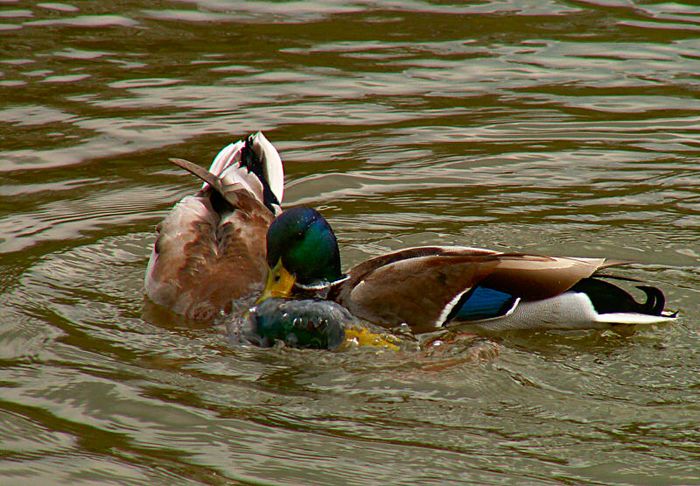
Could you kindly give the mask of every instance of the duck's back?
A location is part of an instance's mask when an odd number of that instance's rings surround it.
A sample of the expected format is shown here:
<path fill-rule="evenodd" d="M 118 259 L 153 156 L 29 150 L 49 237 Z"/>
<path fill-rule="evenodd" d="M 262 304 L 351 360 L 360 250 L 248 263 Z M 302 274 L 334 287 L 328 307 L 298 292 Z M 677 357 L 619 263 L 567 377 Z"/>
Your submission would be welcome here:
<path fill-rule="evenodd" d="M 157 236 L 145 275 L 145 292 L 152 301 L 190 319 L 197 320 L 210 320 L 221 312 L 230 312 L 233 301 L 255 295 L 261 290 L 266 273 L 265 244 L 266 232 L 274 217 L 273 209 L 265 200 L 265 189 L 259 177 L 241 162 L 241 153 L 245 145 L 241 142 L 224 148 L 209 169 L 217 182 L 217 189 L 206 183 L 198 193 L 183 198 L 157 227 Z"/>

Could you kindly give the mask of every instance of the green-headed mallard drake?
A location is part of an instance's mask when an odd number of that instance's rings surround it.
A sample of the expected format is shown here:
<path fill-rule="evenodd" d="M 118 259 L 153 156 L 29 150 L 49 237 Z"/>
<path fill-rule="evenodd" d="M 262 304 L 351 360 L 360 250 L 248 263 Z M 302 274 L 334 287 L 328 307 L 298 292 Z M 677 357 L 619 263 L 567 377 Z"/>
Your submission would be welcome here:
<path fill-rule="evenodd" d="M 337 349 L 345 342 L 345 330 L 354 320 L 353 316 L 343 307 L 333 302 L 307 299 L 303 300 L 293 300 L 269 298 L 253 307 L 245 316 L 244 324 L 240 330 L 242 334 L 242 341 L 254 344 L 261 347 L 270 347 L 278 340 L 291 347 L 324 349 Z"/>
<path fill-rule="evenodd" d="M 332 301 L 315 299 L 303 299 L 299 300 L 275 298 L 266 298 L 253 307 L 241 317 L 236 316 L 227 322 L 229 337 L 233 344 L 248 343 L 263 347 L 269 347 L 280 341 L 290 347 L 338 350 L 353 346 L 368 346 L 398 351 L 401 341 L 386 330 L 353 316 L 346 308 Z"/>
<path fill-rule="evenodd" d="M 219 152 L 208 171 L 197 165 L 181 159 L 170 159 L 173 163 L 189 171 L 205 182 L 196 194 L 184 197 L 157 227 L 157 236 L 148 265 L 145 278 L 145 292 L 152 301 L 192 320 L 210 320 L 220 312 L 230 312 L 234 300 L 255 295 L 262 288 L 266 274 L 265 239 L 267 230 L 274 217 L 281 212 L 280 204 L 283 196 L 283 166 L 278 152 L 262 133 L 255 133 L 245 140 L 228 145 Z"/>
<path fill-rule="evenodd" d="M 640 303 L 613 281 L 624 279 L 598 274 L 600 270 L 623 263 L 599 258 L 570 258 L 499 252 L 485 249 L 435 246 L 410 248 L 369 259 L 342 274 L 337 242 L 331 227 L 321 214 L 311 208 L 297 207 L 284 212 L 270 226 L 267 237 L 267 261 L 270 268 L 265 290 L 258 302 L 270 297 L 282 298 L 312 296 L 322 296 L 343 306 L 358 318 L 388 328 L 407 324 L 416 333 L 435 331 L 447 327 L 467 325 L 486 330 L 541 329 L 600 329 L 622 324 L 648 324 L 671 321 L 676 315 L 664 311 L 665 297 L 659 288 L 641 285 L 637 287 L 646 294 L 646 302 Z"/>

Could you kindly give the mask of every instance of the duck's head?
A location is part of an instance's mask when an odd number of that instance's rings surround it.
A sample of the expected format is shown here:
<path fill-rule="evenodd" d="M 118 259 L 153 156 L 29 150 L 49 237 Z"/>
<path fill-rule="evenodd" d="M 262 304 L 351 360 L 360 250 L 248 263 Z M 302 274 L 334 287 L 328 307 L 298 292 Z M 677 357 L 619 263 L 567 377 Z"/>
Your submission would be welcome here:
<path fill-rule="evenodd" d="M 273 221 L 267 233 L 267 249 L 268 275 L 265 288 L 257 302 L 261 302 L 270 297 L 288 298 L 301 291 L 321 292 L 346 278 L 340 271 L 340 256 L 336 238 L 329 224 L 317 210 L 304 207 L 297 207 L 285 211 Z"/>

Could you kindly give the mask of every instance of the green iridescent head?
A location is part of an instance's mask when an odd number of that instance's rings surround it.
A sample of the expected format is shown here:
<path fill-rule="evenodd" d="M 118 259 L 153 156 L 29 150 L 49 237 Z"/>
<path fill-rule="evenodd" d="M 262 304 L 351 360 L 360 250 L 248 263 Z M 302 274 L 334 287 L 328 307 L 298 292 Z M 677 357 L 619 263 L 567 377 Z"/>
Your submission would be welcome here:
<path fill-rule="evenodd" d="M 304 207 L 298 207 L 287 210 L 277 217 L 270 227 L 267 234 L 267 262 L 271 269 L 278 268 L 280 264 L 294 279 L 294 284 L 302 288 L 322 288 L 343 278 L 340 265 L 340 256 L 337 241 L 332 228 L 319 212 L 313 209 Z"/>

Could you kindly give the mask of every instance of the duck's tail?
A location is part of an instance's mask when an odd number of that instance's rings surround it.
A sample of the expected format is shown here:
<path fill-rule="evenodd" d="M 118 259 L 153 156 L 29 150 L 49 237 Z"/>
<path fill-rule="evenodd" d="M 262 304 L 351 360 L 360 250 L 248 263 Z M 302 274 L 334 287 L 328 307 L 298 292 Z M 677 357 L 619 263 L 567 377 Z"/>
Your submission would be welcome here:
<path fill-rule="evenodd" d="M 637 286 L 646 296 L 645 301 L 637 301 L 627 290 L 604 279 L 635 280 L 627 278 L 598 275 L 583 279 L 566 292 L 550 298 L 538 300 L 522 300 L 492 289 L 477 288 L 454 317 L 456 326 L 474 326 L 483 330 L 498 331 L 525 329 L 533 330 L 556 329 L 572 330 L 613 328 L 620 325 L 645 325 L 671 322 L 678 317 L 678 313 L 665 310 L 665 298 L 663 292 L 655 287 L 641 285 Z"/>
<path fill-rule="evenodd" d="M 273 214 L 279 214 L 284 190 L 284 175 L 282 161 L 276 149 L 265 137 L 260 131 L 240 141 L 232 143 L 225 147 L 217 154 L 208 171 L 196 164 L 184 159 L 170 158 L 171 162 L 191 173 L 203 181 L 201 194 L 211 189 L 220 194 L 224 199 L 228 199 L 226 188 L 236 185 L 241 186 L 253 194 L 270 209 Z"/>
<path fill-rule="evenodd" d="M 279 213 L 284 191 L 284 176 L 283 165 L 279 154 L 275 148 L 266 138 L 262 132 L 258 132 L 248 137 L 241 152 L 241 165 L 247 168 L 249 172 L 254 173 L 262 183 L 264 188 L 264 202 L 275 214 Z"/>
<path fill-rule="evenodd" d="M 628 292 L 619 286 L 604 279 L 610 279 L 631 281 L 636 283 L 637 279 L 605 275 L 595 275 L 597 276 L 581 280 L 570 290 L 587 295 L 597 315 L 597 321 L 610 324 L 648 324 L 668 321 L 676 318 L 679 313 L 665 310 L 666 299 L 662 291 L 657 287 L 642 285 L 635 286 L 644 293 L 646 298 L 643 302 L 639 302 Z"/>

